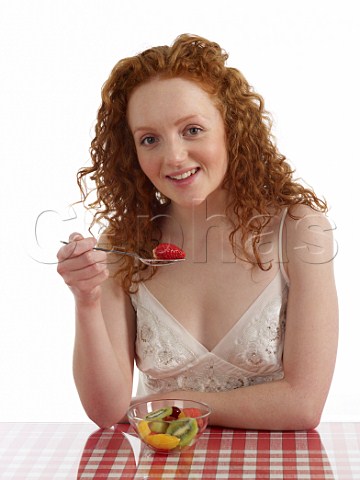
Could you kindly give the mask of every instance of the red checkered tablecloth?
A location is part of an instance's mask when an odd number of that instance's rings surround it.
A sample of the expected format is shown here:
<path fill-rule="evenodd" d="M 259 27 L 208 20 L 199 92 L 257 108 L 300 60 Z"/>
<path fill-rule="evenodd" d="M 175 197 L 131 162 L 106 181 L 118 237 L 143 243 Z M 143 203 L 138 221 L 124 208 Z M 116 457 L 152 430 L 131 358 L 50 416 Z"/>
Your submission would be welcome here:
<path fill-rule="evenodd" d="M 156 454 L 142 446 L 140 453 L 134 450 L 123 433 L 133 433 L 128 424 L 118 425 L 114 429 L 96 430 L 93 424 L 50 424 L 5 424 L 0 424 L 0 480 L 46 480 L 65 479 L 70 480 L 131 478 L 136 479 L 320 479 L 360 479 L 360 423 L 323 423 L 316 431 L 304 432 L 264 432 L 209 428 L 193 448 L 179 455 Z"/>

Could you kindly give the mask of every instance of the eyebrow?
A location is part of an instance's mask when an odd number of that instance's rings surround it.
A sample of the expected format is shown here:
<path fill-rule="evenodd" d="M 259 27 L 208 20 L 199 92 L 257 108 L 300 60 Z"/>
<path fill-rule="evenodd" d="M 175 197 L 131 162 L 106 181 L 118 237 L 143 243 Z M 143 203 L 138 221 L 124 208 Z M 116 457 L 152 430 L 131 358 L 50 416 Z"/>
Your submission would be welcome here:
<path fill-rule="evenodd" d="M 185 121 L 187 121 L 193 119 L 201 119 L 206 120 L 206 117 L 202 116 L 204 115 L 196 114 L 191 114 L 180 118 L 177 120 L 176 121 L 174 125 L 177 126 Z M 154 127 L 143 125 L 145 126 L 140 126 L 135 128 L 133 132 L 133 134 L 137 133 L 139 131 L 147 131 L 147 130 L 151 131 L 153 128 Z"/>

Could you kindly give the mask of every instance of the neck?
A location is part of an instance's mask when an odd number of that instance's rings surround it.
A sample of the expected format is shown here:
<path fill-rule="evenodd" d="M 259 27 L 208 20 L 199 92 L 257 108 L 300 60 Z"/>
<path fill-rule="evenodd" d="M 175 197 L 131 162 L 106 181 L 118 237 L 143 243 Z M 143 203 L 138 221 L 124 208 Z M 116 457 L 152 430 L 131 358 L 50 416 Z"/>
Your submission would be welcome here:
<path fill-rule="evenodd" d="M 164 241 L 168 241 L 183 247 L 188 257 L 201 262 L 210 244 L 216 244 L 223 250 L 225 243 L 228 243 L 228 237 L 231 230 L 231 223 L 225 214 L 226 208 L 226 192 L 222 191 L 221 194 L 214 197 L 208 197 L 205 201 L 198 205 L 194 205 L 186 208 L 174 203 L 169 206 L 167 215 L 167 219 L 164 226 Z"/>
<path fill-rule="evenodd" d="M 223 190 L 206 198 L 203 202 L 189 206 L 184 207 L 175 203 L 171 203 L 168 209 L 168 215 L 181 225 L 182 229 L 186 232 L 192 229 L 195 223 L 196 224 L 202 225 L 204 221 L 211 221 L 215 219 L 226 219 L 226 206 L 227 192 Z"/>

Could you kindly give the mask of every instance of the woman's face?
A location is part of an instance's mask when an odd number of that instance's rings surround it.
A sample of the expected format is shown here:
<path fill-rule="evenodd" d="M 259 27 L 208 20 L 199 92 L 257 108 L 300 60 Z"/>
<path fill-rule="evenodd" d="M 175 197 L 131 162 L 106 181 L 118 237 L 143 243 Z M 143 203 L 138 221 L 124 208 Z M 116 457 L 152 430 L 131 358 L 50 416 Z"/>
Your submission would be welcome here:
<path fill-rule="evenodd" d="M 129 98 L 127 115 L 130 128 L 133 134 L 140 166 L 145 174 L 159 191 L 173 202 L 185 207 L 199 205 L 211 194 L 219 192 L 227 169 L 228 161 L 224 123 L 220 113 L 209 95 L 197 83 L 181 78 L 155 79 L 136 88 Z"/>

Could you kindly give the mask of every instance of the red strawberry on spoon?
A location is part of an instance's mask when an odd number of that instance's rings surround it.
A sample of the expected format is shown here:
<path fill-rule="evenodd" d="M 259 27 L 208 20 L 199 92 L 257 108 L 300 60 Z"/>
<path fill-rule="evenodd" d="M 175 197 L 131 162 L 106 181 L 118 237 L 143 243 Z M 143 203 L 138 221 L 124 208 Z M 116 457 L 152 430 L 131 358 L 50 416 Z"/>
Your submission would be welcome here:
<path fill-rule="evenodd" d="M 173 244 L 167 243 L 160 243 L 158 246 L 153 249 L 153 255 L 155 259 L 165 260 L 184 259 L 185 257 L 185 252 L 177 246 Z"/>

